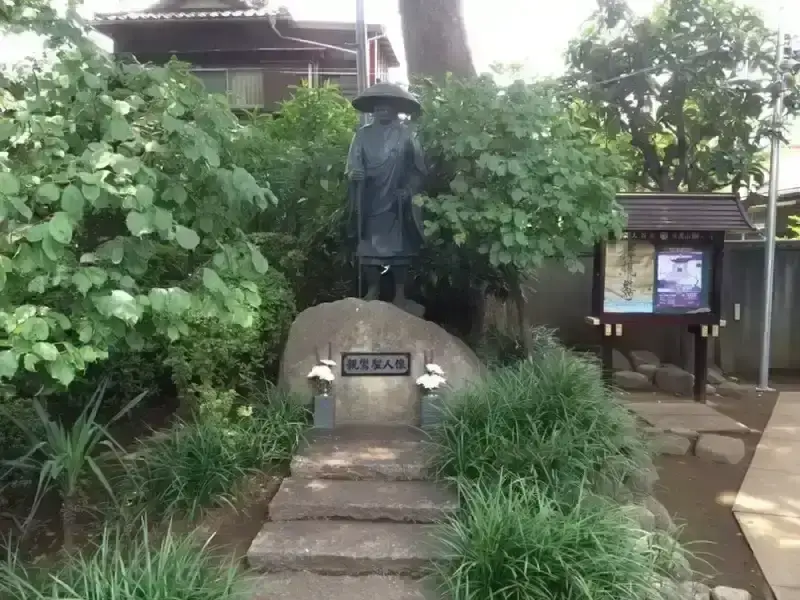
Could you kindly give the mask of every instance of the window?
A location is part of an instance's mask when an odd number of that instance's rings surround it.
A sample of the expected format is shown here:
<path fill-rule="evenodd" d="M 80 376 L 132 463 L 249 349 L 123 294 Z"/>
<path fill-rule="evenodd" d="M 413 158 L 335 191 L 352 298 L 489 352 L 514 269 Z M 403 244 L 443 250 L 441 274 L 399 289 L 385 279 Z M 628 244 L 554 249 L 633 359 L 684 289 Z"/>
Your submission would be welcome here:
<path fill-rule="evenodd" d="M 356 95 L 358 90 L 357 77 L 354 73 L 353 75 L 347 74 L 336 74 L 334 75 L 330 75 L 324 76 L 324 79 L 333 84 L 337 85 L 344 96 L 348 97 L 352 97 Z"/>
<path fill-rule="evenodd" d="M 229 90 L 231 106 L 245 108 L 263 107 L 264 103 L 264 91 L 263 72 L 260 70 L 233 70 L 228 72 L 229 76 Z"/>
<path fill-rule="evenodd" d="M 232 108 L 255 108 L 264 106 L 263 71 L 259 69 L 199 69 L 192 71 L 203 83 L 207 91 L 212 94 L 222 94 L 227 96 Z"/>

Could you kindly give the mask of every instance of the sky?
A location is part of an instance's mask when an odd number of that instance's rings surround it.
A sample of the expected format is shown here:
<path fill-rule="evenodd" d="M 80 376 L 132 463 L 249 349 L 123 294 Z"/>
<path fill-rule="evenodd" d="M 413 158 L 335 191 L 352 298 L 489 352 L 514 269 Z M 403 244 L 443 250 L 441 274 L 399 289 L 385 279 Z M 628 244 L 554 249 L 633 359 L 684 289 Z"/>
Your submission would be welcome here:
<path fill-rule="evenodd" d="M 527 0 L 463 0 L 466 29 L 477 70 L 486 70 L 493 62 L 526 64 L 526 75 L 554 75 L 560 72 L 563 62 L 562 55 L 569 40 L 579 32 L 582 24 L 591 14 L 596 5 L 595 0 L 564 0 L 548 3 L 547 10 L 541 10 L 541 4 Z M 330 20 L 347 22 L 355 20 L 355 0 L 272 0 L 277 5 L 285 5 L 296 19 Z M 397 0 L 364 0 L 367 22 L 385 24 L 389 30 L 389 38 L 402 56 L 402 39 Z M 775 24 L 780 4 L 784 5 L 783 22 L 797 23 L 800 31 L 800 3 L 796 0 L 749 0 L 749 3 L 761 9 L 770 23 Z M 155 0 L 85 0 L 84 5 L 90 11 L 135 10 L 145 8 Z M 36 45 L 4 42 L 0 39 L 0 55 L 4 58 L 29 52 Z M 649 11 L 655 0 L 628 0 L 631 7 L 640 14 Z"/>
<path fill-rule="evenodd" d="M 596 5 L 596 0 L 564 0 L 548 3 L 546 11 L 541 9 L 541 3 L 524 0 L 463 0 L 465 22 L 468 39 L 478 71 L 486 70 L 494 63 L 521 63 L 525 65 L 525 74 L 532 76 L 558 75 L 563 68 L 563 53 L 570 39 L 579 33 L 582 25 L 591 15 Z M 355 0 L 270 0 L 277 5 L 285 5 L 295 18 L 352 22 L 355 18 Z M 401 34 L 397 0 L 364 0 L 367 22 L 386 24 L 390 39 L 399 56 L 403 55 Z M 781 22 L 797 24 L 793 33 L 800 34 L 800 0 L 744 0 L 760 9 L 769 25 L 775 27 L 781 14 Z M 85 0 L 84 5 L 90 11 L 136 10 L 148 7 L 155 0 Z M 7 61 L 13 56 L 23 57 L 36 49 L 36 41 L 25 43 L 0 39 L 0 57 Z M 629 0 L 630 7 L 642 14 L 650 10 L 656 0 Z M 797 183 L 800 187 L 800 145 L 793 150 L 797 164 Z M 800 121 L 792 138 L 800 144 Z M 392 78 L 402 79 L 402 70 Z"/>

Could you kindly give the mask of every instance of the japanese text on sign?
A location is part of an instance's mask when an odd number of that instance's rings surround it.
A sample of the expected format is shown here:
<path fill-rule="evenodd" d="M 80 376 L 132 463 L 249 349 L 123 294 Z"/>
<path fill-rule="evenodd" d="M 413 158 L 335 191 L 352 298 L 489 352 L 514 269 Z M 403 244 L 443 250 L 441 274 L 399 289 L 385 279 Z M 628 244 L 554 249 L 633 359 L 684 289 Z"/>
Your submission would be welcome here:
<path fill-rule="evenodd" d="M 341 362 L 342 376 L 410 376 L 411 358 L 411 353 L 365 353 L 342 353 Z"/>
<path fill-rule="evenodd" d="M 685 242 L 697 242 L 701 241 L 706 242 L 711 240 L 713 236 L 710 232 L 704 231 L 630 231 L 623 234 L 623 239 L 655 242 L 659 241 L 666 242 L 674 242 L 678 241 Z"/>

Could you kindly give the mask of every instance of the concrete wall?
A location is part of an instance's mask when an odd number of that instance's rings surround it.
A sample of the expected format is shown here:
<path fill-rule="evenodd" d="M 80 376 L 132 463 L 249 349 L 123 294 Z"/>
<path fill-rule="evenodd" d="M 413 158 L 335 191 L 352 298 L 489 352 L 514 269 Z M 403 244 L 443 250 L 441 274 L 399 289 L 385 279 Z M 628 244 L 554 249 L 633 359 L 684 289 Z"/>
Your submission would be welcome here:
<path fill-rule="evenodd" d="M 757 373 L 761 352 L 764 267 L 763 242 L 732 242 L 726 242 L 724 258 L 723 317 L 728 323 L 711 349 L 711 359 L 727 372 L 747 376 Z M 590 312 L 591 276 L 591 255 L 583 258 L 583 273 L 572 273 L 555 261 L 542 268 L 537 277 L 526 284 L 527 316 L 531 323 L 557 329 L 560 339 L 568 345 L 581 347 L 598 345 L 598 330 L 586 324 L 584 319 Z M 800 241 L 779 241 L 776 249 L 773 330 L 771 349 L 771 367 L 777 371 L 800 372 Z M 678 328 L 666 326 L 626 327 L 617 345 L 621 350 L 646 349 L 654 352 L 664 360 L 686 366 L 691 359 L 690 337 Z M 486 323 L 504 331 L 515 332 L 518 322 L 512 305 L 492 299 L 487 306 Z"/>

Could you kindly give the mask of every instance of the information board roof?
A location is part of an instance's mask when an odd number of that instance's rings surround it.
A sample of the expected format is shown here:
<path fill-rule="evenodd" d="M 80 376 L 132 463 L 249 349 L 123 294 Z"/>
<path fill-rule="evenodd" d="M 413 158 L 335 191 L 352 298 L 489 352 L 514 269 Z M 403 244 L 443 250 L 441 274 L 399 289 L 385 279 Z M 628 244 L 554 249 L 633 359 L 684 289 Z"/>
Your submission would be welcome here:
<path fill-rule="evenodd" d="M 617 199 L 627 215 L 626 231 L 648 231 L 652 230 L 673 231 L 679 230 L 741 232 L 752 231 L 756 229 L 747 216 L 743 206 L 736 194 L 712 193 L 699 194 L 689 193 L 669 193 L 654 192 L 650 193 L 640 193 L 618 194 Z"/>

